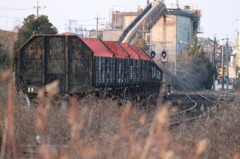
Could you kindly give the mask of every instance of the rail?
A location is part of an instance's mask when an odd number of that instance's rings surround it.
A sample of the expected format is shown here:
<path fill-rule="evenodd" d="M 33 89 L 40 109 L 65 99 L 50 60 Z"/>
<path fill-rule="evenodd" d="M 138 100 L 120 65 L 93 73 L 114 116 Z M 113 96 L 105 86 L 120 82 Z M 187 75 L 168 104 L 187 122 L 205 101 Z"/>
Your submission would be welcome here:
<path fill-rule="evenodd" d="M 167 126 L 170 126 L 177 125 L 181 123 L 188 122 L 195 120 L 199 118 L 199 116 L 194 117 L 183 120 L 175 121 L 176 122 L 172 122 Z M 191 100 L 193 103 L 194 101 L 194 106 L 188 109 L 178 112 L 174 114 L 170 115 L 170 117 L 175 116 L 179 114 L 181 114 L 185 112 L 187 112 L 193 109 L 198 105 L 197 102 L 192 100 L 192 98 L 191 98 L 186 94 L 190 101 Z M 221 106 L 221 104 L 212 100 L 211 100 L 206 97 L 202 95 L 199 94 L 197 95 L 204 99 L 208 101 L 209 102 L 211 102 L 219 106 L 218 107 L 219 109 Z M 204 114 L 203 116 L 205 117 L 207 115 L 209 117 L 210 110 L 208 106 L 208 114 Z"/>
<path fill-rule="evenodd" d="M 195 104 L 193 106 L 189 108 L 182 111 L 180 111 L 176 113 L 170 115 L 170 117 L 178 115 L 192 110 L 197 107 L 197 102 L 196 102 L 193 100 L 192 100 L 190 96 L 186 94 L 186 95 L 190 101 L 191 101 Z"/>
<path fill-rule="evenodd" d="M 203 95 L 199 94 L 199 96 L 200 96 L 206 100 L 215 104 L 219 106 L 219 109 L 222 105 L 220 103 L 216 102 L 205 97 Z"/>

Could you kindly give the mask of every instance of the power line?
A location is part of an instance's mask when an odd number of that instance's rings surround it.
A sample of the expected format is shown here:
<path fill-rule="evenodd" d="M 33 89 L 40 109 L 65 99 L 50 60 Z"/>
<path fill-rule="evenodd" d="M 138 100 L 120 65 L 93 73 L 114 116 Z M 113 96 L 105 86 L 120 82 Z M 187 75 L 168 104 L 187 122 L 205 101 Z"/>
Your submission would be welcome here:
<path fill-rule="evenodd" d="M 64 15 L 58 13 L 48 7 L 46 10 L 48 12 L 54 16 L 60 18 L 58 19 L 68 20 L 72 19 L 76 20 L 78 19 L 68 17 Z"/>
<path fill-rule="evenodd" d="M 45 10 L 56 17 L 58 17 L 60 19 L 66 20 L 70 20 L 85 21 L 89 21 L 89 19 L 81 19 L 69 17 L 65 15 L 59 13 L 55 11 L 49 7 Z"/>
<path fill-rule="evenodd" d="M 67 17 L 66 15 L 62 15 L 56 12 L 48 7 L 46 10 L 45 14 L 48 15 L 49 18 L 55 20 L 53 21 L 57 21 L 63 23 L 62 21 L 65 20 L 63 21 L 67 21 L 69 22 L 70 20 L 74 20 L 81 23 L 82 28 L 83 26 L 86 27 L 92 27 L 95 25 L 93 24 L 87 24 L 83 22 L 88 22 L 91 20 L 89 19 L 79 19 Z M 52 18 L 53 17 L 55 18 Z"/>
<path fill-rule="evenodd" d="M 24 19 L 24 17 L 14 17 L 4 16 L 0 15 L 0 17 L 5 18 L 18 19 Z"/>
<path fill-rule="evenodd" d="M 31 10 L 33 8 L 11 8 L 0 6 L 1 9 L 6 10 Z"/>

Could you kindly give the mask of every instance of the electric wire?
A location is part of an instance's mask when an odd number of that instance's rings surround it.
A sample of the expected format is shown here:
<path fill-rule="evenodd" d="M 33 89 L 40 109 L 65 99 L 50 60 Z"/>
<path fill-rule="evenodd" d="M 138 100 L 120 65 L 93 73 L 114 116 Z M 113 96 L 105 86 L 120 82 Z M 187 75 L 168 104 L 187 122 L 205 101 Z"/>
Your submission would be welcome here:
<path fill-rule="evenodd" d="M 0 15 L 0 17 L 4 18 L 17 19 L 24 19 L 26 17 L 17 17 L 5 16 Z"/>
<path fill-rule="evenodd" d="M 34 8 L 11 8 L 0 6 L 0 9 L 7 10 L 30 10 Z"/>

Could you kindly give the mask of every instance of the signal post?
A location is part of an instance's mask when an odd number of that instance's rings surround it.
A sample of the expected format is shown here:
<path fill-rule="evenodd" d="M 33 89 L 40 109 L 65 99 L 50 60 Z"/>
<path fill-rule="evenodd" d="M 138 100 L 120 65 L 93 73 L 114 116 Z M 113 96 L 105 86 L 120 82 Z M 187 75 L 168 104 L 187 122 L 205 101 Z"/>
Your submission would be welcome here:
<path fill-rule="evenodd" d="M 167 60 L 166 55 L 167 57 L 167 53 L 164 49 L 161 54 L 162 56 L 161 55 L 162 59 L 162 63 L 165 64 L 166 69 L 167 67 Z"/>

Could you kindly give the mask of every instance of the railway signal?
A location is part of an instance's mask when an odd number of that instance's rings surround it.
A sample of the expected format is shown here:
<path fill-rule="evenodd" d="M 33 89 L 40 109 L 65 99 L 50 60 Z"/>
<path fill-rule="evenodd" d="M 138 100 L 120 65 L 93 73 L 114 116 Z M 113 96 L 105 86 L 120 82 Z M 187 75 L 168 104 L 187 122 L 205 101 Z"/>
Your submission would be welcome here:
<path fill-rule="evenodd" d="M 162 52 L 162 56 L 164 60 L 166 57 L 167 53 L 164 49 Z"/>
<path fill-rule="evenodd" d="M 151 58 L 154 58 L 155 56 L 155 51 L 151 51 Z"/>

